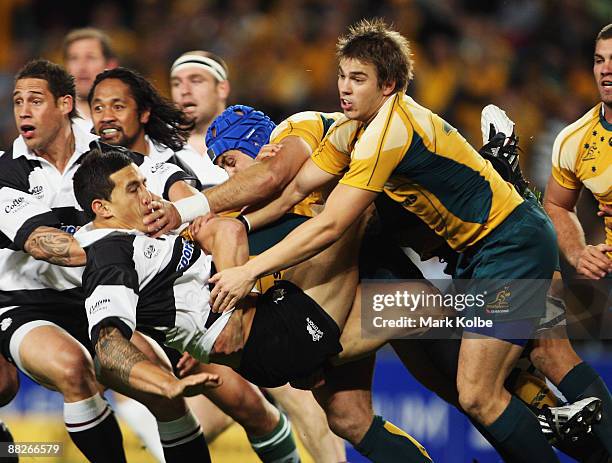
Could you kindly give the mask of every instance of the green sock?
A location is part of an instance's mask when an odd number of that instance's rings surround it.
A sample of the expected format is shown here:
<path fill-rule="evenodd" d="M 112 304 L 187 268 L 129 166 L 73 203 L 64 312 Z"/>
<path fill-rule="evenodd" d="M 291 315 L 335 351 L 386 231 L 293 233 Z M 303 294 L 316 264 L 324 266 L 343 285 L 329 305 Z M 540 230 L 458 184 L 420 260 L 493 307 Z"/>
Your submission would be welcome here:
<path fill-rule="evenodd" d="M 409 435 L 391 423 L 383 420 L 381 416 L 375 416 L 371 425 L 361 442 L 355 447 L 358 452 L 369 459 L 373 462 L 388 463 L 431 463 L 432 461 L 424 447 Z"/>
<path fill-rule="evenodd" d="M 590 397 L 596 397 L 602 400 L 602 416 L 601 420 L 593 425 L 593 430 L 610 455 L 612 455 L 612 400 L 610 392 L 602 379 L 596 371 L 588 363 L 584 362 L 575 366 L 559 383 L 558 388 L 569 402 L 573 402 Z"/>
<path fill-rule="evenodd" d="M 249 437 L 249 441 L 253 449 L 257 454 L 262 462 L 267 463 L 300 463 L 300 458 L 291 431 L 291 425 L 282 412 L 280 416 L 279 422 L 275 429 L 268 434 L 257 438 Z"/>
<path fill-rule="evenodd" d="M 534 462 L 543 463 L 558 463 L 559 461 L 551 446 L 542 432 L 537 417 L 529 410 L 527 406 L 518 399 L 512 395 L 510 403 L 494 423 L 485 427 L 489 433 L 512 459 L 510 461 L 517 463 L 530 463 Z"/>

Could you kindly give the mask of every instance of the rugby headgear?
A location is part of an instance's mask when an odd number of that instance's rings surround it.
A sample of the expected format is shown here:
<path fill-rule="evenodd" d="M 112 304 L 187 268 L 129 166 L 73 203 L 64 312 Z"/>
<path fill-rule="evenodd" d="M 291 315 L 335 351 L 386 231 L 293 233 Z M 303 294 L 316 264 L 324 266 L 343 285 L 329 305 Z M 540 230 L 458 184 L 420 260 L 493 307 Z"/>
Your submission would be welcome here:
<path fill-rule="evenodd" d="M 227 72 L 221 64 L 212 58 L 195 54 L 185 54 L 175 60 L 171 67 L 170 75 L 173 76 L 175 72 L 184 67 L 189 66 L 194 66 L 205 70 L 214 76 L 217 81 L 220 82 L 227 80 Z"/>
<path fill-rule="evenodd" d="M 215 119 L 208 129 L 206 135 L 206 144 L 208 148 L 208 154 L 213 164 L 221 155 L 230 150 L 239 150 L 252 158 L 256 158 L 262 146 L 268 143 L 270 136 L 276 125 L 264 113 L 246 105 L 234 105 L 229 107 Z"/>

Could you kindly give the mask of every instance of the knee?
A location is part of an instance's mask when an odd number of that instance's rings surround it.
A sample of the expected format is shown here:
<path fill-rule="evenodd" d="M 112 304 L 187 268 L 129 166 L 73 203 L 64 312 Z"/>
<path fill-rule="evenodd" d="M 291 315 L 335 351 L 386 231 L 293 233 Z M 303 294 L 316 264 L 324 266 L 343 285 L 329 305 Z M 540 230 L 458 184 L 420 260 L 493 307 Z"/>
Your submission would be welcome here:
<path fill-rule="evenodd" d="M 329 427 L 334 434 L 356 445 L 362 440 L 370 426 L 373 418 L 373 411 L 371 407 L 364 403 L 349 404 L 347 403 L 336 402 L 330 404 L 326 411 L 327 419 Z"/>
<path fill-rule="evenodd" d="M 280 413 L 271 403 L 267 401 L 259 391 L 251 386 L 242 390 L 234 396 L 231 402 L 231 410 L 226 411 L 233 418 L 244 428 L 248 435 L 259 436 L 270 433 L 278 425 Z"/>
<path fill-rule="evenodd" d="M 462 409 L 470 416 L 481 422 L 485 421 L 489 416 L 491 405 L 496 399 L 491 396 L 494 391 L 490 391 L 475 384 L 463 386 L 459 385 L 459 403 Z"/>
<path fill-rule="evenodd" d="M 89 354 L 82 350 L 75 347 L 63 351 L 56 357 L 55 361 L 51 367 L 53 369 L 52 374 L 55 385 L 65 396 L 79 396 L 84 394 L 85 398 L 98 391 L 94 370 L 93 363 Z"/>

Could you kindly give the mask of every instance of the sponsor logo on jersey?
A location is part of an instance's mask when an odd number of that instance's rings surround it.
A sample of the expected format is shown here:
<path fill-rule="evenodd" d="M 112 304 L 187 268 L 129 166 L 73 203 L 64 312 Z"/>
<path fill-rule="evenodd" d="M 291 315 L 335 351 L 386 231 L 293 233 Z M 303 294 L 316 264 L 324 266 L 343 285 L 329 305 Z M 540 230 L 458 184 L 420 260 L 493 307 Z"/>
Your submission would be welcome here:
<path fill-rule="evenodd" d="M 5 213 L 14 213 L 18 211 L 30 203 L 23 196 L 21 197 L 15 198 L 11 203 L 5 206 Z"/>
<path fill-rule="evenodd" d="M 313 341 L 318 341 L 323 337 L 324 333 L 318 327 L 314 322 L 307 317 L 306 319 L 307 325 L 306 327 L 308 332 L 311 336 Z"/>
<path fill-rule="evenodd" d="M 278 289 L 275 289 L 272 295 L 272 299 L 275 304 L 277 304 L 284 299 L 286 293 L 285 289 L 281 288 L 276 288 Z"/>
<path fill-rule="evenodd" d="M 67 233 L 72 235 L 78 231 L 80 227 L 81 226 L 69 225 L 63 225 L 59 228 L 63 231 Z"/>
<path fill-rule="evenodd" d="M 12 320 L 9 316 L 8 318 L 4 318 L 0 323 L 0 328 L 2 331 L 6 331 L 10 326 L 12 324 Z"/>
<path fill-rule="evenodd" d="M 157 162 L 152 166 L 150 170 L 152 174 L 158 173 L 163 173 L 168 167 L 167 163 L 163 162 Z"/>
<path fill-rule="evenodd" d="M 30 188 L 29 193 L 34 196 L 38 199 L 42 199 L 44 195 L 44 187 L 41 185 L 35 185 Z"/>
<path fill-rule="evenodd" d="M 88 314 L 91 315 L 99 311 L 107 309 L 106 305 L 111 303 L 111 300 L 107 298 L 103 298 L 98 300 L 86 309 L 88 309 Z"/>
<path fill-rule="evenodd" d="M 183 239 L 183 247 L 181 257 L 176 269 L 177 272 L 181 271 L 185 269 L 189 266 L 191 260 L 194 254 L 194 244 L 192 241 L 188 241 Z"/>
<path fill-rule="evenodd" d="M 150 244 L 145 248 L 144 252 L 144 256 L 148 259 L 150 259 L 156 256 L 159 252 L 159 250 L 152 244 Z"/>

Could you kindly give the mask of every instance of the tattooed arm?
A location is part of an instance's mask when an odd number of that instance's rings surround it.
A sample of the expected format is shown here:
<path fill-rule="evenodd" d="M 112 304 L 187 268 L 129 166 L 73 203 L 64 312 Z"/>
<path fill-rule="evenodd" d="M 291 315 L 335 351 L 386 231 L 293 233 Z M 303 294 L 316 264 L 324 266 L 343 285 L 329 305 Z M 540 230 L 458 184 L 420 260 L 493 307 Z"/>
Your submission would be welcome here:
<path fill-rule="evenodd" d="M 183 396 L 191 396 L 203 393 L 204 389 L 220 385 L 221 381 L 218 375 L 203 373 L 188 376 L 179 380 L 171 373 L 150 360 L 115 327 L 110 326 L 101 328 L 95 347 L 99 362 L 103 369 L 102 379 L 108 375 L 112 376 L 113 380 L 118 381 L 132 390 L 159 395 L 171 399 Z"/>
<path fill-rule="evenodd" d="M 24 247 L 25 251 L 37 260 L 43 260 L 56 265 L 67 266 L 84 266 L 86 262 L 86 254 L 77 241 L 72 235 L 56 228 L 44 226 L 39 226 L 31 233 L 25 242 Z"/>

